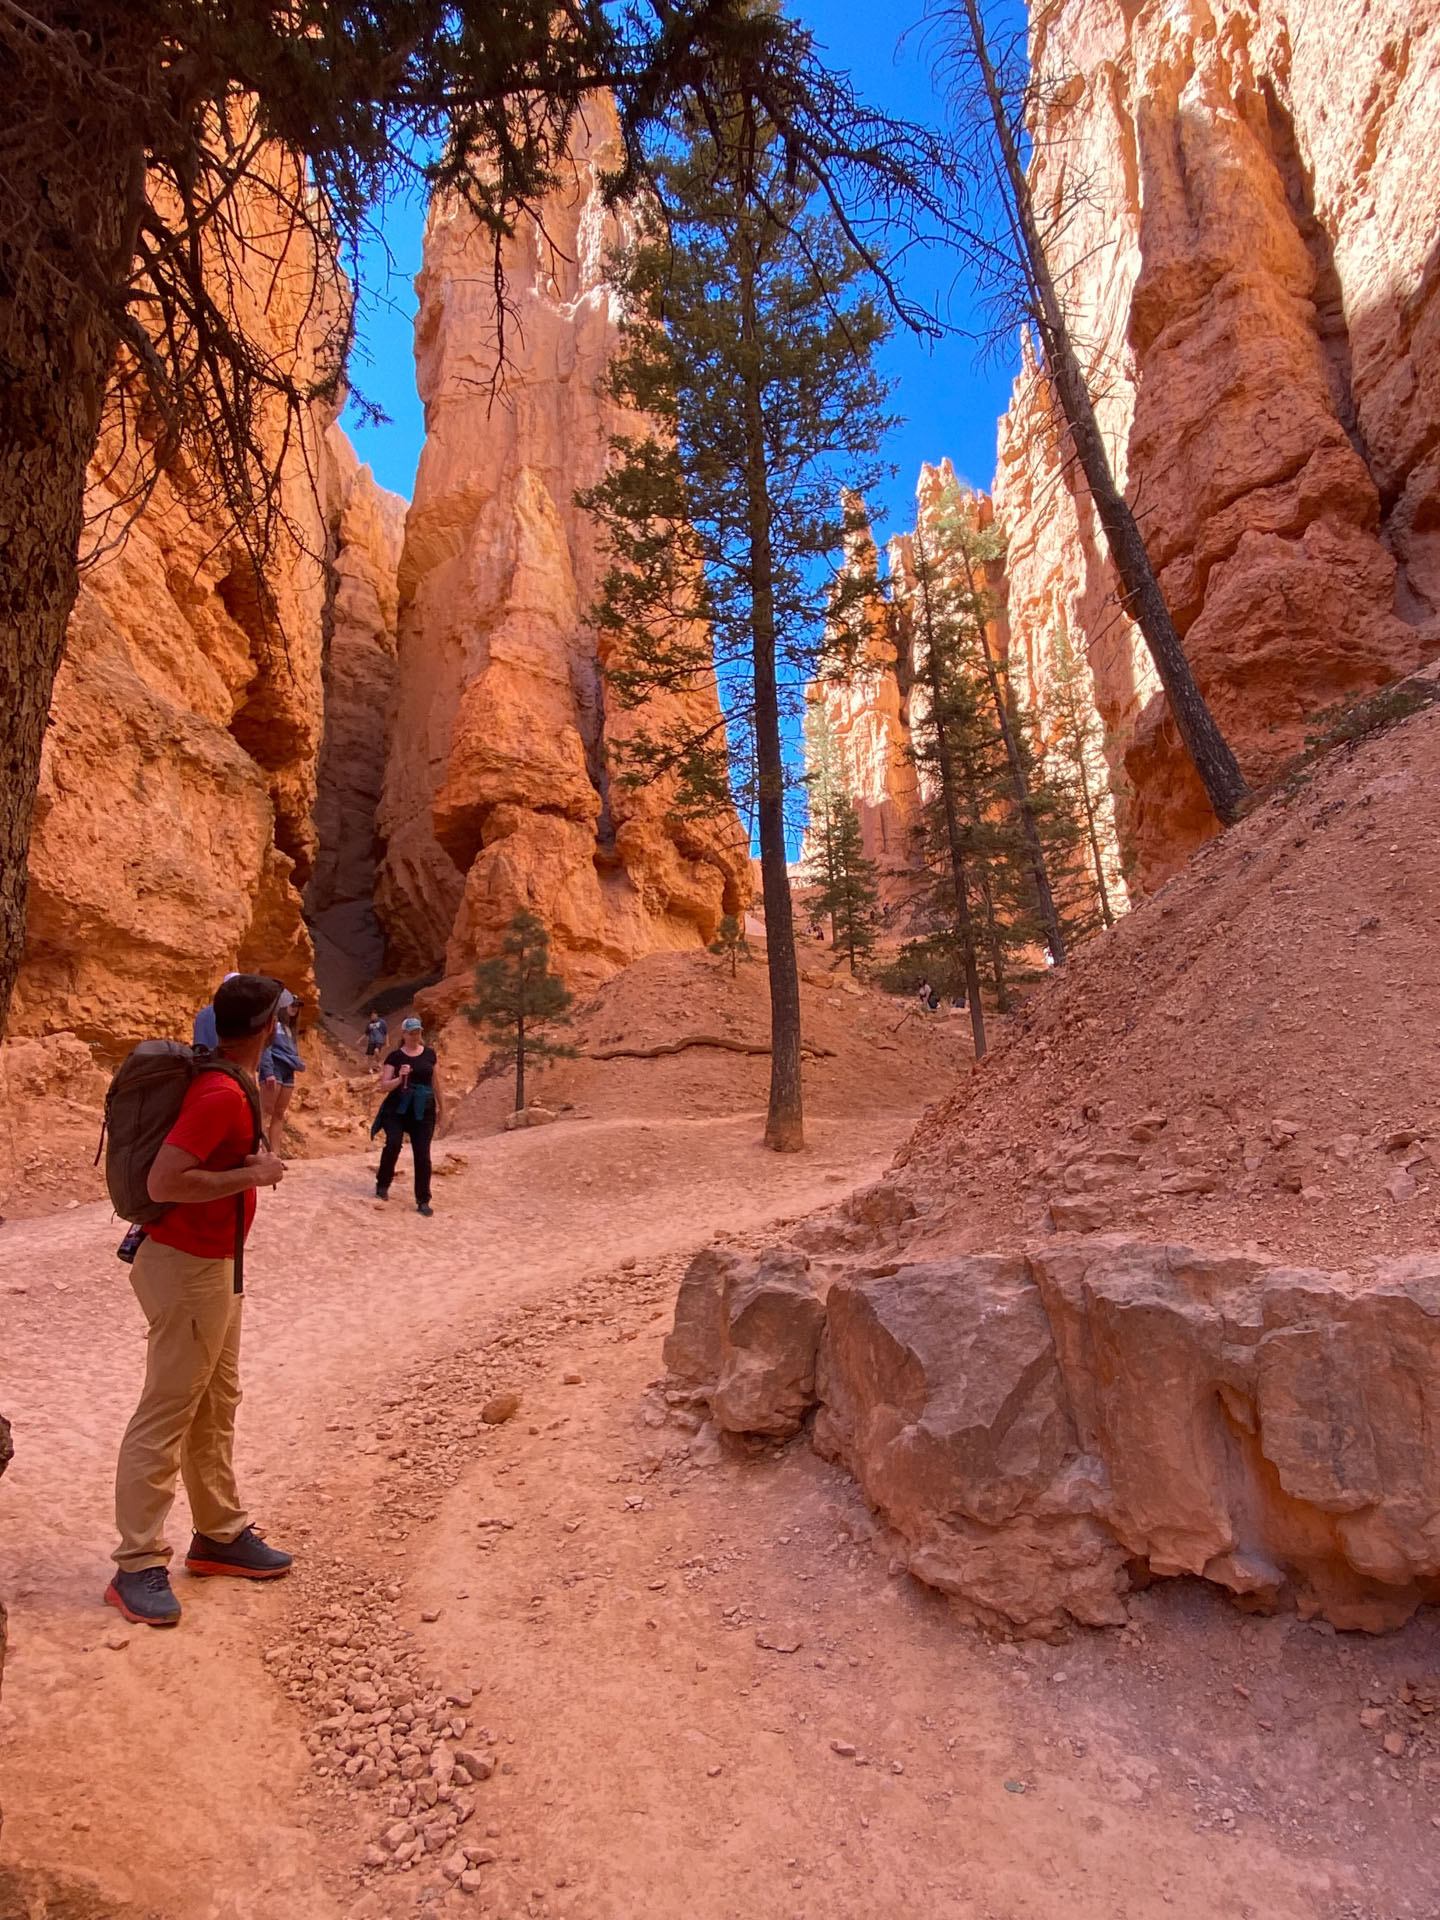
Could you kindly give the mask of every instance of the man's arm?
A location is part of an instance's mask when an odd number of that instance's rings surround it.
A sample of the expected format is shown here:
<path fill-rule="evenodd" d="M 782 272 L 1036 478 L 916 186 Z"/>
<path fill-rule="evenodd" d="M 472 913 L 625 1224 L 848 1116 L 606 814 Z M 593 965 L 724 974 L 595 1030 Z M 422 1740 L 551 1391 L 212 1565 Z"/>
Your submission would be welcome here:
<path fill-rule="evenodd" d="M 286 1163 L 268 1150 L 250 1154 L 240 1167 L 223 1171 L 210 1171 L 203 1168 L 196 1156 L 182 1148 L 166 1143 L 159 1150 L 148 1174 L 147 1189 L 150 1199 L 159 1204 L 191 1204 L 228 1196 L 266 1185 L 275 1186 L 283 1177 Z"/>

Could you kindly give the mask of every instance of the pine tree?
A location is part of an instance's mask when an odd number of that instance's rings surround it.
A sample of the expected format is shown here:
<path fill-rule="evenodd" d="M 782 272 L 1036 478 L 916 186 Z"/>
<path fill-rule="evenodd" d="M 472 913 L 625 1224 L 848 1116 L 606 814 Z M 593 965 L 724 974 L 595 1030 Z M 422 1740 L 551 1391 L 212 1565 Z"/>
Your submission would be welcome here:
<path fill-rule="evenodd" d="M 854 800 L 842 789 L 833 789 L 818 812 L 812 810 L 809 879 L 814 889 L 809 905 L 816 919 L 830 919 L 833 952 L 847 957 L 853 975 L 858 963 L 874 952 L 878 919 L 877 865 L 864 856 L 861 822 Z"/>
<path fill-rule="evenodd" d="M 965 165 L 987 188 L 958 210 L 955 237 L 995 303 L 1032 325 L 1041 343 L 1048 382 L 1064 420 L 1118 576 L 1124 610 L 1139 628 L 1163 687 L 1178 731 L 1221 825 L 1235 824 L 1251 795 L 1241 769 L 1194 677 L 1137 521 L 1115 477 L 1066 305 L 1048 256 L 1047 241 L 1075 214 L 1075 194 L 1067 191 L 1047 216 L 1031 194 L 1026 158 L 1038 109 L 1025 35 L 1006 30 L 998 58 L 987 28 L 985 0 L 934 0 L 932 14 L 951 28 L 946 70 L 956 103 L 983 99 L 984 110 L 970 114 Z"/>
<path fill-rule="evenodd" d="M 822 699 L 811 699 L 805 718 L 806 782 L 810 794 L 809 821 L 806 839 L 806 882 L 812 890 L 807 905 L 814 922 L 830 919 L 833 954 L 847 956 L 853 975 L 859 961 L 873 953 L 879 917 L 878 865 L 865 856 L 860 815 L 849 786 L 843 754 L 836 747 Z"/>
<path fill-rule="evenodd" d="M 592 616 L 600 634 L 608 690 L 632 708 L 664 691 L 673 720 L 659 732 L 637 731 L 620 777 L 677 776 L 679 803 L 702 809 L 729 800 L 731 765 L 749 763 L 760 850 L 771 1011 L 771 1080 L 765 1144 L 781 1152 L 804 1148 L 799 984 L 786 847 L 786 775 L 781 718 L 810 676 L 832 606 L 827 581 L 845 530 L 835 508 L 842 484 L 862 491 L 879 476 L 874 453 L 888 425 L 872 357 L 888 326 L 865 284 L 866 265 L 805 169 L 783 153 L 772 125 L 735 104 L 677 146 L 658 171 L 669 218 L 619 269 L 630 318 L 611 389 L 654 426 L 614 440 L 614 469 L 580 500 L 602 521 L 613 561 Z M 683 696 L 713 686 L 717 673 L 729 729 L 690 720 Z"/>
<path fill-rule="evenodd" d="M 724 960 L 728 960 L 732 980 L 736 977 L 740 959 L 750 960 L 752 956 L 743 922 L 737 915 L 727 915 L 722 917 L 717 930 L 717 938 L 708 946 L 708 951 Z"/>
<path fill-rule="evenodd" d="M 987 728 L 987 698 L 974 671 L 967 671 L 970 642 L 964 617 L 933 558 L 923 524 L 917 527 L 912 542 L 914 562 L 915 670 L 925 697 L 912 705 L 912 753 L 930 798 L 922 808 L 919 832 L 922 884 L 921 911 L 945 926 L 952 944 L 953 963 L 964 979 L 976 1058 L 986 1053 L 987 1040 L 979 977 L 979 942 L 989 928 L 975 917 L 982 895 L 977 883 L 978 840 L 993 763 L 993 719 Z"/>
<path fill-rule="evenodd" d="M 490 1038 L 506 1050 L 513 1049 L 515 1068 L 515 1111 L 525 1107 L 526 1063 L 576 1057 L 576 1048 L 556 1041 L 540 1029 L 568 1022 L 573 997 L 560 978 L 549 970 L 549 935 L 542 920 L 523 907 L 513 915 L 503 940 L 501 954 L 475 966 L 475 1000 L 460 1009 L 471 1021 L 487 1030 Z"/>
<path fill-rule="evenodd" d="M 1102 729 L 1090 696 L 1086 673 L 1062 626 L 1052 641 L 1050 673 L 1042 704 L 1049 749 L 1047 757 L 1050 776 L 1078 823 L 1078 835 L 1085 849 L 1087 877 L 1103 926 L 1114 926 L 1115 916 L 1112 895 L 1119 877 L 1101 838 L 1100 811 L 1107 781 Z"/>
<path fill-rule="evenodd" d="M 1053 897 L 1037 806 L 1031 790 L 1033 765 L 1020 738 L 1020 726 L 991 644 L 990 629 L 999 608 L 986 583 L 987 564 L 1004 558 L 1005 540 L 999 525 L 980 526 L 972 500 L 952 486 L 942 498 L 936 515 L 933 538 L 937 562 L 945 574 L 971 655 L 983 671 L 1008 766 L 1017 825 L 1029 860 L 1035 905 L 1043 938 L 1057 967 L 1065 962 L 1066 952 L 1061 918 Z"/>

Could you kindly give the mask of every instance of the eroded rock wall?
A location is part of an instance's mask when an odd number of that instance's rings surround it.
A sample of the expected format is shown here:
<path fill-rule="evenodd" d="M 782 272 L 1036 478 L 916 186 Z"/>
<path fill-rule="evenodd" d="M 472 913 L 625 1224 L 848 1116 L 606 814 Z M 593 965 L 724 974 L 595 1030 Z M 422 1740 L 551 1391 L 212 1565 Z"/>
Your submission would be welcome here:
<path fill-rule="evenodd" d="M 970 1617 L 1005 1630 L 1051 1635 L 1075 1620 L 1096 1627 L 1125 1621 L 1124 1594 L 1155 1577 L 1199 1575 L 1258 1611 L 1292 1607 L 1342 1628 L 1383 1631 L 1440 1595 L 1440 1478 L 1427 1434 L 1440 1393 L 1440 1260 L 1429 1254 L 1374 1262 L 1353 1273 L 1283 1267 L 1248 1255 L 1098 1236 L 1009 1253 L 905 1261 L 903 1193 L 885 1185 L 856 1194 L 833 1223 L 808 1222 L 793 1245 L 753 1257 L 716 1249 L 698 1255 L 683 1283 L 665 1357 L 677 1387 L 703 1400 L 721 1432 L 791 1434 L 813 1410 L 815 1449 L 846 1466 L 895 1534 L 911 1573 L 953 1596 Z M 876 1244 L 888 1190 L 891 1258 Z M 833 1257 L 858 1240 L 870 1257 Z"/>
<path fill-rule="evenodd" d="M 376 821 L 384 780 L 388 720 L 395 693 L 398 578 L 407 504 L 402 497 L 379 486 L 338 427 L 331 427 L 326 442 L 332 558 L 323 673 L 324 733 L 318 768 L 314 819 L 318 850 L 304 904 L 315 946 L 316 973 L 327 1007 L 344 1008 L 384 969 L 384 940 L 373 905 L 376 870 Z"/>
<path fill-rule="evenodd" d="M 1321 9 L 1286 0 L 1155 0 L 1126 8 L 1107 0 L 1064 0 L 1034 14 L 1031 52 L 1045 97 L 1034 183 L 1042 213 L 1060 215 L 1055 258 L 1117 468 L 1144 530 L 1195 671 L 1250 779 L 1262 780 L 1301 746 L 1314 713 L 1379 686 L 1440 651 L 1440 184 L 1429 155 L 1440 98 L 1440 4 L 1435 0 L 1339 0 Z M 1042 374 L 1027 360 L 1002 430 L 994 501 L 1009 537 L 1011 658 L 1043 684 L 1048 647 L 1062 627 L 1087 658 L 1122 788 L 1122 834 L 1145 886 L 1161 882 L 1216 825 L 1172 728 L 1143 645 L 1120 611 L 1094 512 L 1053 420 Z"/>
<path fill-rule="evenodd" d="M 420 287 L 415 356 L 428 429 L 402 555 L 398 693 L 380 820 L 384 849 L 376 897 L 394 969 L 414 974 L 438 969 L 448 978 L 438 1003 L 447 1012 L 467 987 L 475 958 L 494 950 L 516 907 L 527 906 L 548 923 L 556 962 L 573 986 L 593 985 L 645 951 L 701 945 L 750 894 L 748 850 L 736 819 L 696 825 L 672 814 L 664 787 L 630 788 L 612 776 L 612 748 L 639 720 L 607 708 L 595 637 L 585 619 L 603 568 L 595 527 L 573 496 L 602 475 L 610 436 L 625 423 L 604 385 L 619 318 L 604 268 L 624 229 L 603 201 L 602 174 L 619 156 L 614 109 L 598 100 L 589 104 L 573 145 L 570 182 L 505 245 L 507 367 L 496 383 L 498 324 L 490 243 L 461 205 L 441 201 L 431 210 Z"/>
<path fill-rule="evenodd" d="M 318 849 L 313 814 L 323 711 L 322 658 L 326 603 L 325 431 L 334 407 L 317 402 L 289 436 L 279 412 L 259 422 L 280 472 L 278 530 L 263 572 L 272 606 L 264 610 L 250 553 L 232 530 L 208 475 L 179 461 L 161 473 L 138 515 L 125 502 L 137 470 L 118 436 L 102 435 L 88 490 L 90 557 L 69 626 L 44 752 L 30 859 L 27 940 L 9 1027 L 12 1037 L 72 1032 L 112 1053 L 146 1033 L 182 1032 L 225 970 L 239 965 L 274 972 L 303 993 L 312 991 L 310 942 L 300 904 Z M 265 302 L 240 287 L 244 325 L 305 382 L 317 379 L 334 335 L 321 303 L 310 309 L 313 267 L 286 254 L 278 262 L 263 255 Z"/>
<path fill-rule="evenodd" d="M 850 609 L 854 630 L 845 673 L 836 672 L 813 683 L 807 696 L 822 712 L 826 746 L 835 763 L 835 771 L 857 808 L 865 857 L 876 863 L 883 899 L 892 900 L 904 895 L 904 874 L 913 861 L 913 839 L 919 804 L 916 770 L 910 757 L 909 704 L 911 681 L 909 646 L 902 634 L 894 602 L 881 585 L 878 548 L 868 524 L 857 524 L 847 533 L 845 569 L 865 584 L 864 597 Z M 895 561 L 892 551 L 889 563 L 893 580 Z"/>

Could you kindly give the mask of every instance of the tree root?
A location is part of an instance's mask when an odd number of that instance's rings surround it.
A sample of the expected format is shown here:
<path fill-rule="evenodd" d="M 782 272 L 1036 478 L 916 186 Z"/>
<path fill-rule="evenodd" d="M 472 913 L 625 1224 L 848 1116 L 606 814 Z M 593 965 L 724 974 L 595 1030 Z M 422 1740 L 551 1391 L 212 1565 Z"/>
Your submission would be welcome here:
<path fill-rule="evenodd" d="M 741 1040 L 726 1036 L 701 1034 L 689 1036 L 648 1047 L 607 1047 L 585 1053 L 581 1057 L 593 1060 L 609 1060 L 621 1058 L 650 1059 L 676 1054 L 690 1047 L 707 1047 L 749 1055 L 768 1055 L 771 1051 L 770 1043 Z M 823 1058 L 834 1057 L 834 1050 L 812 1043 L 802 1043 L 802 1055 Z"/>

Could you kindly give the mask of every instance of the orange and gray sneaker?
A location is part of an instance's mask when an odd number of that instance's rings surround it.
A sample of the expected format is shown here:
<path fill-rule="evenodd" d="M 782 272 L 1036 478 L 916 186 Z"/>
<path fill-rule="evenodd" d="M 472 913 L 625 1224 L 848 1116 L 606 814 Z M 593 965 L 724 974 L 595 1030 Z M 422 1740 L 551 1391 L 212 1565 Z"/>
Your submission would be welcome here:
<path fill-rule="evenodd" d="M 185 1561 L 186 1572 L 199 1576 L 224 1575 L 252 1579 L 268 1579 L 278 1577 L 290 1571 L 293 1556 L 267 1545 L 254 1528 L 247 1526 L 233 1541 L 221 1542 L 199 1533 L 194 1534 Z"/>
<path fill-rule="evenodd" d="M 113 1577 L 104 1595 L 105 1602 L 119 1610 L 128 1622 L 156 1627 L 175 1626 L 181 1618 L 181 1606 L 171 1587 L 165 1566 L 155 1566 L 136 1571 L 119 1571 Z"/>

